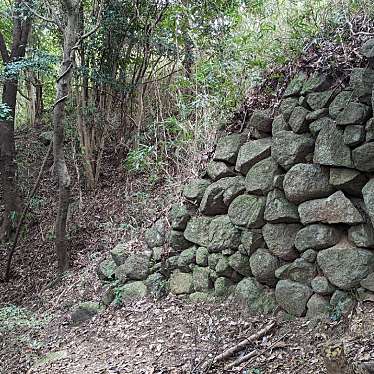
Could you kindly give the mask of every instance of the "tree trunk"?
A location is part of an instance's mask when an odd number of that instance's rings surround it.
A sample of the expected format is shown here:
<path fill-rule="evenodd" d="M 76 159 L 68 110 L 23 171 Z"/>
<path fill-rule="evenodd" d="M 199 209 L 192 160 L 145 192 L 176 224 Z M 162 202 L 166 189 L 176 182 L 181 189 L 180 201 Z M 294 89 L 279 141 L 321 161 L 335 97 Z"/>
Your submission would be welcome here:
<path fill-rule="evenodd" d="M 64 150 L 64 125 L 66 101 L 70 92 L 74 65 L 75 46 L 78 40 L 79 3 L 75 4 L 71 4 L 69 0 L 64 3 L 66 9 L 67 23 L 64 32 L 63 59 L 60 69 L 60 75 L 57 81 L 57 85 L 56 100 L 53 113 L 54 137 L 54 170 L 58 183 L 59 190 L 58 201 L 58 208 L 55 225 L 55 245 L 58 262 L 58 268 L 60 272 L 66 271 L 69 262 L 66 233 L 67 219 L 68 212 L 71 196 L 71 180 L 65 159 Z"/>
<path fill-rule="evenodd" d="M 0 240 L 7 240 L 10 236 L 12 229 L 16 227 L 17 215 L 20 211 L 20 199 L 17 188 L 16 179 L 16 157 L 14 133 L 15 112 L 18 84 L 18 75 L 4 83 L 2 97 L 2 101 L 10 110 L 10 116 L 0 120 L 0 167 L 1 181 L 3 188 L 3 199 L 5 208 L 0 229 Z M 24 3 L 29 2 L 28 0 L 16 0 L 14 6 L 15 6 L 13 20 L 12 45 L 9 53 L 3 35 L 0 30 L 0 52 L 4 65 L 14 62 L 25 56 L 25 52 L 28 39 L 31 29 L 31 19 L 25 10 Z"/>

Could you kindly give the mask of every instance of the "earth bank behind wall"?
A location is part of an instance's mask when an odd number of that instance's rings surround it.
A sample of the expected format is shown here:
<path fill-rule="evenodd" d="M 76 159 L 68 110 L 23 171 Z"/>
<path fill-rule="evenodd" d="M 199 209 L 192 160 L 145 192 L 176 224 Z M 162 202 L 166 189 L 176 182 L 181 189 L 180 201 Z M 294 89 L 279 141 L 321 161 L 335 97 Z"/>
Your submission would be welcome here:
<path fill-rule="evenodd" d="M 292 315 L 314 317 L 343 312 L 353 304 L 352 289 L 362 299 L 374 299 L 374 114 L 374 38 L 365 43 L 361 51 L 368 61 L 368 67 L 352 69 L 348 86 L 339 86 L 328 75 L 299 73 L 288 86 L 276 115 L 271 117 L 271 110 L 254 111 L 243 133 L 227 135 L 219 139 L 213 159 L 208 166 L 203 178 L 191 181 L 185 186 L 183 192 L 185 204 L 172 207 L 169 221 L 160 220 L 145 233 L 148 250 L 140 254 L 126 255 L 126 245 L 122 244 L 112 250 L 112 258 L 99 265 L 99 275 L 104 279 L 113 276 L 123 284 L 123 294 L 130 297 L 151 292 L 164 292 L 166 284 L 174 294 L 190 294 L 194 300 L 232 295 L 245 301 L 250 309 L 257 312 L 268 312 L 279 306 Z"/>

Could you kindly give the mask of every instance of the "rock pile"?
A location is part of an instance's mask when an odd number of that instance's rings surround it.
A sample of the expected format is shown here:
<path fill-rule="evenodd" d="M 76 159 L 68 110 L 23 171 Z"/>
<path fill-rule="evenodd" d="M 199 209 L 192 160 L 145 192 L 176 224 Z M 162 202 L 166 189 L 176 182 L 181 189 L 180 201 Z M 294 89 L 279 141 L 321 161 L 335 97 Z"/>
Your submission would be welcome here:
<path fill-rule="evenodd" d="M 170 230 L 164 220 L 160 220 L 146 233 L 147 253 L 126 255 L 126 245 L 120 245 L 111 251 L 112 258 L 100 264 L 98 271 L 102 279 L 117 278 L 123 285 L 124 293 L 130 295 L 143 295 L 150 290 L 155 292 L 165 285 L 175 294 L 190 294 L 193 299 L 204 299 L 212 295 L 222 297 L 232 294 L 245 302 L 252 311 L 268 312 L 277 305 L 292 315 L 313 317 L 330 313 L 337 308 L 343 310 L 353 303 L 351 289 L 357 289 L 360 296 L 367 297 L 374 289 L 374 113 L 374 69 L 373 40 L 369 40 L 362 48 L 362 53 L 368 60 L 368 67 L 352 69 L 349 84 L 343 87 L 336 84 L 328 75 L 299 73 L 288 85 L 276 116 L 271 116 L 270 110 L 254 110 L 243 133 L 224 136 L 218 141 L 214 157 L 202 178 L 191 181 L 183 188 L 185 204 L 174 206 L 170 214 Z"/>

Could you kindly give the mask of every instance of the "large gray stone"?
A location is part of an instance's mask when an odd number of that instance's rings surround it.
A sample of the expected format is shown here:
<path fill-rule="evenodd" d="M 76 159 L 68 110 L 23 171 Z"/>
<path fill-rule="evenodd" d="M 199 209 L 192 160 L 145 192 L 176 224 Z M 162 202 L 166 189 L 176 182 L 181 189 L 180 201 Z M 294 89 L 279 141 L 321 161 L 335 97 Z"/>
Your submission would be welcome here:
<path fill-rule="evenodd" d="M 250 258 L 250 265 L 251 271 L 253 275 L 259 282 L 273 287 L 276 283 L 275 271 L 279 266 L 279 259 L 272 254 L 267 249 L 259 248 Z"/>
<path fill-rule="evenodd" d="M 361 196 L 363 187 L 367 181 L 367 177 L 363 174 L 358 171 L 353 169 L 341 168 L 330 168 L 330 172 L 329 183 L 337 189 L 341 190 L 346 193 L 350 195 L 357 196 Z"/>
<path fill-rule="evenodd" d="M 272 157 L 270 157 L 257 163 L 251 168 L 247 174 L 245 181 L 246 188 L 247 192 L 255 194 L 265 194 L 269 192 L 273 187 L 273 181 L 275 176 L 281 174 L 281 170 L 277 164 Z"/>
<path fill-rule="evenodd" d="M 279 132 L 282 131 L 289 131 L 290 129 L 289 125 L 288 124 L 285 119 L 283 114 L 280 114 L 274 118 L 272 126 L 272 136 L 273 136 Z"/>
<path fill-rule="evenodd" d="M 244 175 L 247 174 L 251 167 L 255 165 L 258 162 L 270 156 L 271 152 L 271 138 L 262 138 L 264 139 L 252 140 L 246 143 L 240 148 L 236 164 L 235 169 Z"/>
<path fill-rule="evenodd" d="M 205 247 L 209 246 L 209 226 L 211 221 L 211 217 L 193 217 L 187 224 L 186 229 L 184 233 L 185 238 L 189 241 L 200 246 Z"/>
<path fill-rule="evenodd" d="M 307 95 L 306 100 L 308 104 L 312 110 L 318 110 L 327 107 L 331 101 L 333 97 L 334 91 L 332 90 L 327 90 L 329 91 L 318 92 L 314 92 Z"/>
<path fill-rule="evenodd" d="M 190 213 L 189 213 L 184 205 L 174 204 L 171 209 L 170 211 L 170 215 L 171 227 L 175 230 L 181 231 L 185 230 L 187 223 L 190 218 Z"/>
<path fill-rule="evenodd" d="M 345 126 L 350 125 L 361 125 L 365 123 L 369 119 L 371 112 L 368 106 L 363 104 L 354 102 L 350 102 L 341 113 L 340 112 L 336 119 L 337 124 Z"/>
<path fill-rule="evenodd" d="M 310 287 L 306 285 L 295 282 L 288 280 L 280 280 L 276 286 L 275 295 L 277 303 L 286 311 L 291 314 L 299 317 L 305 314 L 306 310 L 306 306 L 308 301 L 313 293 Z"/>
<path fill-rule="evenodd" d="M 226 256 L 222 256 L 217 263 L 216 268 L 215 266 L 215 271 L 218 277 L 225 276 L 223 277 L 231 278 L 233 275 L 234 270 L 230 266 L 228 258 Z"/>
<path fill-rule="evenodd" d="M 166 220 L 162 219 L 158 219 L 150 228 L 145 231 L 144 236 L 146 242 L 150 249 L 151 248 L 160 247 L 164 245 L 167 240 L 168 225 L 167 224 Z"/>
<path fill-rule="evenodd" d="M 240 244 L 240 232 L 233 224 L 228 215 L 218 216 L 212 220 L 209 226 L 209 243 L 208 248 L 210 252 L 221 252 L 227 249 L 237 249 Z"/>
<path fill-rule="evenodd" d="M 201 201 L 199 210 L 203 214 L 207 215 L 211 215 L 226 214 L 228 206 L 234 198 L 241 194 L 245 192 L 245 186 L 243 177 L 237 176 L 239 177 L 231 177 L 223 178 L 213 183 L 206 189 L 203 197 Z"/>
<path fill-rule="evenodd" d="M 355 168 L 361 171 L 368 172 L 374 172 L 374 143 L 366 143 L 353 150 L 352 153 L 353 162 L 355 166 Z"/>
<path fill-rule="evenodd" d="M 227 296 L 231 291 L 233 284 L 233 282 L 229 279 L 225 277 L 219 277 L 215 280 L 214 285 L 215 295 L 220 297 L 223 296 Z"/>
<path fill-rule="evenodd" d="M 317 274 L 317 270 L 315 265 L 309 262 L 302 258 L 296 258 L 292 263 L 287 265 L 282 272 L 278 277 L 281 279 L 288 279 L 300 283 L 310 285 L 311 281 Z"/>
<path fill-rule="evenodd" d="M 322 108 L 324 109 L 320 109 L 310 112 L 306 117 L 306 121 L 309 123 L 316 121 L 323 118 L 328 115 L 328 109 L 326 108 Z"/>
<path fill-rule="evenodd" d="M 273 143 L 271 152 L 272 156 L 277 163 L 287 170 L 291 168 L 294 164 L 305 162 L 306 156 L 313 152 L 314 146 L 314 140 L 310 136 L 302 134 L 296 134 L 291 131 L 279 131 L 273 138 Z"/>
<path fill-rule="evenodd" d="M 264 215 L 264 219 L 269 222 L 274 223 L 288 223 L 299 222 L 299 216 L 297 206 L 286 199 L 286 197 L 283 191 L 276 189 L 268 193 L 267 198 Z"/>
<path fill-rule="evenodd" d="M 297 106 L 292 112 L 289 119 L 289 124 L 294 133 L 300 134 L 308 131 L 308 123 L 306 119 L 307 115 L 311 112 L 305 108 L 301 106 Z"/>
<path fill-rule="evenodd" d="M 129 252 L 128 243 L 118 243 L 110 252 L 111 256 L 113 260 L 116 264 L 118 266 L 122 265 L 125 261 L 129 255 Z"/>
<path fill-rule="evenodd" d="M 333 247 L 319 252 L 317 258 L 317 262 L 323 273 L 329 280 L 332 284 L 341 289 L 348 290 L 358 286 L 363 279 L 374 269 L 374 254 L 370 251 L 353 247 L 350 243 L 346 242 L 347 243 L 340 243 Z"/>
<path fill-rule="evenodd" d="M 249 277 L 245 278 L 238 283 L 235 290 L 235 297 L 239 302 L 244 302 L 248 309 L 253 312 L 258 313 L 268 313 L 273 311 L 276 307 L 275 299 L 273 294 L 264 289 L 254 278 Z"/>
<path fill-rule="evenodd" d="M 280 104 L 279 111 L 286 121 L 288 121 L 294 108 L 299 105 L 299 103 L 298 98 L 294 97 L 289 97 L 283 99 Z"/>
<path fill-rule="evenodd" d="M 270 115 L 270 111 L 268 110 L 255 110 L 252 115 L 249 121 L 249 126 L 254 128 L 262 132 L 270 133 L 271 131 L 272 119 Z"/>
<path fill-rule="evenodd" d="M 183 273 L 179 271 L 174 271 L 171 275 L 169 283 L 170 285 L 170 290 L 174 295 L 187 294 L 192 293 L 194 289 L 193 284 L 193 278 L 191 273 Z"/>
<path fill-rule="evenodd" d="M 350 85 L 353 89 L 353 97 L 359 101 L 369 105 L 371 104 L 372 91 L 374 83 L 374 69 L 367 67 L 363 68 L 353 68 L 350 77 Z"/>
<path fill-rule="evenodd" d="M 120 287 L 119 292 L 121 299 L 122 302 L 127 299 L 136 299 L 143 298 L 146 296 L 147 292 L 147 287 L 144 282 L 140 281 L 133 281 L 135 282 L 128 283 Z"/>
<path fill-rule="evenodd" d="M 325 199 L 319 199 L 307 201 L 299 205 L 298 209 L 301 221 L 305 225 L 318 222 L 323 223 L 334 224 L 338 223 L 355 224 L 363 223 L 364 221 L 363 217 L 350 200 L 346 197 L 342 191 L 339 191 Z"/>
<path fill-rule="evenodd" d="M 367 214 L 368 214 L 373 225 L 374 227 L 374 177 L 367 182 L 362 191 L 365 205 Z"/>
<path fill-rule="evenodd" d="M 143 253 L 134 253 L 129 255 L 125 262 L 120 266 L 121 270 L 129 279 L 136 280 L 142 280 L 147 278 L 149 270 L 150 260 L 150 255 Z"/>
<path fill-rule="evenodd" d="M 185 186 L 183 190 L 183 195 L 187 200 L 191 201 L 196 204 L 199 204 L 205 192 L 205 191 L 211 183 L 211 182 L 205 179 L 196 179 L 188 182 Z"/>
<path fill-rule="evenodd" d="M 111 259 L 106 259 L 100 262 L 96 270 L 98 276 L 101 280 L 106 281 L 113 280 L 115 276 L 115 271 L 117 267 L 117 264 L 110 258 Z"/>
<path fill-rule="evenodd" d="M 228 214 L 232 223 L 235 225 L 241 226 L 249 228 L 259 228 L 264 224 L 263 217 L 266 201 L 264 197 L 252 195 L 241 195 L 236 198 L 231 204 L 228 211 Z"/>
<path fill-rule="evenodd" d="M 240 148 L 243 143 L 243 137 L 239 134 L 231 134 L 220 138 L 217 143 L 214 158 L 215 161 L 224 161 L 231 164 L 235 164 L 238 153 Z"/>
<path fill-rule="evenodd" d="M 353 95 L 352 91 L 341 91 L 335 98 L 332 102 L 329 107 L 329 113 L 332 118 L 337 118 L 340 113 L 344 111 L 344 110 L 348 104 L 352 99 L 352 95 Z"/>
<path fill-rule="evenodd" d="M 228 262 L 230 267 L 243 276 L 249 276 L 251 275 L 251 271 L 249 257 L 240 253 L 241 252 L 237 252 L 232 255 L 229 258 Z"/>
<path fill-rule="evenodd" d="M 295 249 L 294 243 L 297 232 L 303 227 L 299 224 L 273 224 L 267 223 L 263 228 L 263 236 L 266 243 L 271 252 L 276 256 L 284 260 L 289 261 L 293 260 L 298 257 L 297 251 Z"/>
<path fill-rule="evenodd" d="M 341 237 L 341 232 L 334 227 L 322 224 L 313 224 L 305 227 L 300 230 L 297 234 L 295 240 L 295 246 L 301 253 L 309 249 L 319 250 L 328 248 L 333 246 L 338 243 Z"/>
<path fill-rule="evenodd" d="M 370 142 L 374 141 L 374 117 L 367 122 L 365 126 L 366 136 L 366 142 Z M 373 106 L 374 108 L 374 105 Z"/>
<path fill-rule="evenodd" d="M 343 133 L 333 124 L 331 124 L 322 128 L 317 137 L 315 147 L 314 157 L 313 159 L 314 163 L 331 166 L 353 167 L 351 156 L 351 151 L 349 147 L 344 144 Z"/>
<path fill-rule="evenodd" d="M 329 175 L 327 170 L 316 164 L 298 164 L 294 166 L 286 173 L 283 184 L 285 193 L 288 200 L 295 203 L 300 203 L 309 200 L 329 196 L 334 190 L 329 183 Z"/>
<path fill-rule="evenodd" d="M 193 265 L 196 261 L 196 247 L 191 247 L 187 249 L 186 249 L 179 254 L 178 259 L 178 268 L 182 270 L 184 272 L 189 272 L 193 269 Z"/>
<path fill-rule="evenodd" d="M 209 177 L 210 178 L 214 181 L 216 181 L 222 178 L 235 176 L 236 175 L 232 167 L 229 166 L 225 163 L 221 161 L 212 161 L 208 163 L 206 170 Z"/>

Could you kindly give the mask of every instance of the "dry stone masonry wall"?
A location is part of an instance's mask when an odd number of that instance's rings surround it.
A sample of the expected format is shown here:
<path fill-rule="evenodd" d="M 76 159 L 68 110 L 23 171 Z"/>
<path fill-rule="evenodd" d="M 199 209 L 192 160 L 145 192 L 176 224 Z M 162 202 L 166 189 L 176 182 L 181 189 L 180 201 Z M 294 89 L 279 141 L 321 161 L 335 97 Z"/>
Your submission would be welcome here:
<path fill-rule="evenodd" d="M 188 294 L 195 300 L 229 296 L 244 301 L 254 312 L 268 312 L 278 306 L 291 315 L 313 317 L 345 312 L 357 297 L 374 300 L 374 121 L 373 117 L 374 97 L 374 38 L 363 45 L 362 53 L 367 59 L 368 67 L 352 69 L 349 85 L 339 86 L 328 75 L 299 73 L 290 83 L 285 92 L 278 111 L 272 118 L 270 110 L 254 111 L 243 133 L 227 135 L 219 139 L 213 160 L 209 164 L 203 177 L 189 182 L 182 191 L 186 203 L 172 207 L 168 223 L 162 219 L 146 232 L 147 252 L 128 255 L 125 244 L 121 244 L 112 250 L 111 258 L 100 264 L 98 271 L 102 280 L 114 278 L 121 284 L 121 297 L 143 296 L 148 293 L 159 294 L 169 289 L 173 294 Z"/>

